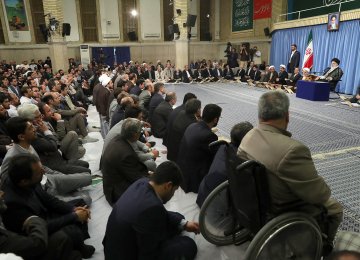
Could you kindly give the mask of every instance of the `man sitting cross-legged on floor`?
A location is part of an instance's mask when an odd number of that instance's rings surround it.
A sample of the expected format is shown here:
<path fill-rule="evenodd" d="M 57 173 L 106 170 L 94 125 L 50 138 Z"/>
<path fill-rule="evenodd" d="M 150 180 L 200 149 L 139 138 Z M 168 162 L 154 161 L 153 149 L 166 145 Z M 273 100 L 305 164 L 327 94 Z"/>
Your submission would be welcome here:
<path fill-rule="evenodd" d="M 80 252 L 83 258 L 90 258 L 96 249 L 92 246 L 84 244 L 84 240 L 90 237 L 87 231 L 87 223 L 90 218 L 90 211 L 82 200 L 76 200 L 68 203 L 60 200 L 47 193 L 41 186 L 44 170 L 39 160 L 36 156 L 29 154 L 23 154 L 14 157 L 9 164 L 8 173 L 8 177 L 2 185 L 5 195 L 5 202 L 7 206 L 7 210 L 2 214 L 4 223 L 6 228 L 14 232 L 19 233 L 23 232 L 23 224 L 25 220 L 34 215 L 43 218 L 47 223 L 48 234 L 51 235 L 59 231 L 63 231 L 71 241 L 74 249 Z"/>
<path fill-rule="evenodd" d="M 259 126 L 253 129 L 245 136 L 240 145 L 238 151 L 238 156 L 243 159 L 248 160 L 255 160 L 266 166 L 271 200 L 270 210 L 273 214 L 277 215 L 283 212 L 290 211 L 297 211 L 306 213 L 317 218 L 322 214 L 321 206 L 327 209 L 326 223 L 322 220 L 317 220 L 322 227 L 324 223 L 323 231 L 327 236 L 324 246 L 325 251 L 330 250 L 339 225 L 342 220 L 343 211 L 340 203 L 330 197 L 331 192 L 330 189 L 322 177 L 318 175 L 308 147 L 298 141 L 291 139 L 291 133 L 286 131 L 289 121 L 289 98 L 284 92 L 276 91 L 272 91 L 262 95 L 259 100 L 258 109 Z"/>
<path fill-rule="evenodd" d="M 91 176 L 87 173 L 78 173 L 67 175 L 44 166 L 45 174 L 42 183 L 47 192 L 55 196 L 63 197 L 67 200 L 72 199 L 79 196 L 85 200 L 89 206 L 91 203 L 91 199 L 88 194 L 84 191 L 74 193 L 77 189 L 91 185 Z M 2 181 L 8 178 L 7 173 L 10 161 L 14 156 L 24 154 L 32 154 L 38 158 L 40 158 L 35 150 L 31 145 L 31 143 L 36 137 L 35 127 L 26 119 L 19 117 L 9 118 L 6 125 L 9 135 L 14 142 L 13 147 L 8 150 L 1 166 L 1 179 Z"/>
<path fill-rule="evenodd" d="M 137 142 L 141 134 L 142 124 L 140 120 L 132 118 L 128 118 L 123 121 L 120 135 L 114 138 L 111 145 L 106 147 L 100 162 L 102 174 L 103 174 L 103 186 L 106 199 L 112 206 L 121 196 L 132 183 L 141 178 L 148 175 L 148 170 L 146 166 L 139 158 L 133 149 L 132 144 Z"/>
<path fill-rule="evenodd" d="M 198 223 L 190 221 L 186 221 L 182 215 L 176 212 L 167 211 L 163 205 L 171 199 L 182 181 L 182 175 L 178 166 L 174 162 L 168 161 L 159 165 L 154 174 L 147 178 L 142 178 L 131 185 L 124 193 L 114 206 L 108 220 L 105 236 L 103 242 L 104 246 L 105 260 L 132 259 L 163 260 L 178 260 L 176 259 L 190 260 L 194 259 L 197 252 L 197 248 L 195 243 L 189 236 L 179 236 L 182 230 L 199 234 L 199 227 Z"/>

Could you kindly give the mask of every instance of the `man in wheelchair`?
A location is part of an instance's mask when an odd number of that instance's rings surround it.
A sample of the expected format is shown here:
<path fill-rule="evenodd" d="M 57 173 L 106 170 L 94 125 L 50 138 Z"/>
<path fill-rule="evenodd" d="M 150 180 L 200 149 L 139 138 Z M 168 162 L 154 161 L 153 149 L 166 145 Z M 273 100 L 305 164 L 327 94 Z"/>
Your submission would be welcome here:
<path fill-rule="evenodd" d="M 314 217 L 318 222 L 323 232 L 327 236 L 324 240 L 324 247 L 331 251 L 332 246 L 338 227 L 342 221 L 343 211 L 341 204 L 334 199 L 330 198 L 331 191 L 329 187 L 321 176 L 318 175 L 309 150 L 304 144 L 291 138 L 291 133 L 286 130 L 289 122 L 289 98 L 284 92 L 276 91 L 271 91 L 262 95 L 259 100 L 258 109 L 259 126 L 253 129 L 245 136 L 240 145 L 238 151 L 238 156 L 245 160 L 255 160 L 265 166 L 267 173 L 269 192 L 271 198 L 270 211 L 276 215 L 289 211 L 296 211 L 306 213 Z M 322 209 L 327 209 L 324 215 Z M 321 218 L 321 215 L 326 217 Z"/>

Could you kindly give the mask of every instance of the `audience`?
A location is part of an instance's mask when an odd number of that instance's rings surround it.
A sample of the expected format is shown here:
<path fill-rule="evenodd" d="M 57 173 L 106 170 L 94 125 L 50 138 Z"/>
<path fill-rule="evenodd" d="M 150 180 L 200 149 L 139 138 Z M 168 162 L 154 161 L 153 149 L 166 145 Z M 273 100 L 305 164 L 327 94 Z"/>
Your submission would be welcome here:
<path fill-rule="evenodd" d="M 200 184 L 203 178 L 208 172 L 214 156 L 214 152 L 209 149 L 209 144 L 218 139 L 217 135 L 212 132 L 212 128 L 216 127 L 220 118 L 222 109 L 217 104 L 209 104 L 204 107 L 202 118 L 199 122 L 193 123 L 187 127 L 181 141 L 177 159 L 178 164 L 184 175 L 184 181 L 181 187 L 182 187 L 185 192 L 192 192 L 197 193 Z"/>
<path fill-rule="evenodd" d="M 105 259 L 109 260 L 126 259 L 158 259 L 162 260 L 183 259 L 190 260 L 195 258 L 197 251 L 196 243 L 189 237 L 179 235 L 183 230 L 197 234 L 199 233 L 199 223 L 185 220 L 184 216 L 176 212 L 167 211 L 163 205 L 165 204 L 172 198 L 182 181 L 182 175 L 180 169 L 174 162 L 169 161 L 161 164 L 149 178 L 141 178 L 131 185 L 123 194 L 114 206 L 108 220 L 105 235 L 103 242 L 104 246 Z"/>
<path fill-rule="evenodd" d="M 157 82 L 154 86 L 154 91 L 149 104 L 149 118 L 148 118 L 151 123 L 152 119 L 152 116 L 154 111 L 159 104 L 163 101 L 164 101 L 163 95 L 166 94 L 166 90 L 164 84 L 165 83 Z"/>

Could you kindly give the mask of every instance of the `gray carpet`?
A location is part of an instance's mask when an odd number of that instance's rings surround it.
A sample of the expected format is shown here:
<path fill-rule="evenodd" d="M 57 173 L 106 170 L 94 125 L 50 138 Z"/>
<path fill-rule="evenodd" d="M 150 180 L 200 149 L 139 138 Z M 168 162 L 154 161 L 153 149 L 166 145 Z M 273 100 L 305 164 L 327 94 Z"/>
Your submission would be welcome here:
<path fill-rule="evenodd" d="M 358 167 L 360 163 L 360 109 L 342 105 L 339 100 L 332 100 L 328 102 L 315 102 L 296 98 L 295 94 L 290 96 L 290 118 L 289 131 L 293 133 L 293 138 L 302 142 L 310 148 L 319 174 L 323 176 L 332 189 L 332 196 L 342 203 L 344 207 L 344 219 L 341 229 L 351 231 L 360 232 L 360 177 Z M 202 107 L 209 103 L 216 103 L 224 109 L 218 126 L 220 135 L 229 138 L 230 129 L 235 124 L 242 121 L 248 121 L 255 125 L 257 124 L 257 103 L 260 96 L 267 90 L 248 86 L 241 83 L 212 83 L 208 84 L 167 84 L 166 88 L 177 93 L 178 100 L 177 104 L 181 104 L 184 93 L 193 92 L 202 102 Z"/>

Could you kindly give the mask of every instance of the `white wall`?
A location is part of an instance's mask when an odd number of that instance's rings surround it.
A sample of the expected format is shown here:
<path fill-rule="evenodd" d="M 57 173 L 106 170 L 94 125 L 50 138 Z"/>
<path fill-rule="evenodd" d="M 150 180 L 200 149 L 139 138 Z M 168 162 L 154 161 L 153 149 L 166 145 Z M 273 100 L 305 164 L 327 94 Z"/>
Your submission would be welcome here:
<path fill-rule="evenodd" d="M 3 7 L 2 13 L 0 12 L 1 14 L 4 18 L 8 34 L 9 40 L 9 42 L 31 42 L 31 35 L 30 31 L 31 29 L 29 23 L 29 15 L 31 15 L 27 8 L 27 1 L 24 1 L 25 8 L 27 19 L 26 23 L 28 26 L 28 31 L 10 31 L 9 25 L 7 19 L 5 6 L 4 2 L 2 3 Z"/>
<path fill-rule="evenodd" d="M 140 0 L 139 3 L 139 8 L 141 35 L 141 39 L 144 40 L 157 40 L 161 38 L 162 29 L 161 20 L 161 0 Z"/>
<path fill-rule="evenodd" d="M 64 36 L 66 37 L 66 41 L 79 41 L 79 26 L 77 17 L 77 13 L 75 0 L 63 0 L 63 5 L 64 23 L 69 23 L 71 26 L 71 32 L 70 36 Z"/>
<path fill-rule="evenodd" d="M 119 21 L 121 18 L 119 15 L 118 1 L 116 0 L 101 0 L 99 1 L 100 7 L 100 14 L 101 26 L 103 40 L 104 39 L 108 40 L 113 39 L 120 39 L 120 34 Z"/>

